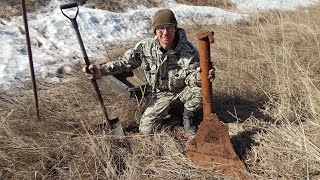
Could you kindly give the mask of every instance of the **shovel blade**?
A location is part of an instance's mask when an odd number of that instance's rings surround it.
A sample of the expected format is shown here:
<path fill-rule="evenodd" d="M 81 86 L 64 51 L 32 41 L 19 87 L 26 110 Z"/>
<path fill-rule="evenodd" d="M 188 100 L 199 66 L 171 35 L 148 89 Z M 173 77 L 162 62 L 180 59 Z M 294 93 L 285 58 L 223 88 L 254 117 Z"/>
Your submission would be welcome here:
<path fill-rule="evenodd" d="M 122 125 L 119 122 L 118 124 L 119 119 L 117 118 L 113 118 L 115 119 L 110 119 L 109 122 L 109 126 L 104 122 L 95 127 L 96 131 L 101 133 L 101 132 L 106 135 L 123 136 L 125 135 L 124 132 Z"/>
<path fill-rule="evenodd" d="M 209 118 L 205 119 L 202 121 L 194 138 L 187 144 L 186 151 L 186 155 L 192 160 L 200 165 L 207 166 L 214 166 L 213 172 L 229 176 L 235 177 L 238 179 L 248 179 L 248 173 L 244 164 L 238 157 L 233 148 L 231 143 L 227 125 L 220 122 L 216 114 L 212 114 Z"/>
<path fill-rule="evenodd" d="M 115 121 L 111 120 L 112 123 L 111 128 L 104 122 L 99 124 L 95 124 L 88 127 L 83 127 L 76 129 L 76 133 L 74 134 L 86 134 L 88 133 L 92 135 L 103 134 L 103 135 L 120 136 L 125 136 L 125 134 L 123 128 L 120 123 L 118 124 L 115 123 Z"/>
<path fill-rule="evenodd" d="M 123 128 L 121 125 L 118 125 L 118 126 L 112 129 L 109 129 L 109 132 L 107 133 L 108 135 L 121 136 L 125 136 Z"/>

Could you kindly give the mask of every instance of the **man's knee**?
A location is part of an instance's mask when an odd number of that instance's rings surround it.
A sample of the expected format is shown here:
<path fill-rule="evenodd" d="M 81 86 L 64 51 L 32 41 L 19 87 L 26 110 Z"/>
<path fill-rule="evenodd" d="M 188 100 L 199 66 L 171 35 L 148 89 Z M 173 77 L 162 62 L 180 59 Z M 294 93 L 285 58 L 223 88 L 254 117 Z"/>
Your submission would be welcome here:
<path fill-rule="evenodd" d="M 144 135 L 148 135 L 152 133 L 153 133 L 153 127 L 151 126 L 146 126 L 140 125 L 139 128 L 139 132 Z"/>
<path fill-rule="evenodd" d="M 200 111 L 198 110 L 202 109 L 203 105 L 202 107 L 202 103 L 201 99 L 194 99 L 190 101 L 189 101 L 184 104 L 185 109 L 190 111 L 195 112 Z"/>
<path fill-rule="evenodd" d="M 155 119 L 154 117 L 150 116 L 150 113 L 146 113 L 146 112 L 142 115 L 142 119 L 141 117 L 139 127 L 139 132 L 145 135 L 151 134 L 153 131 L 153 127 Z"/>

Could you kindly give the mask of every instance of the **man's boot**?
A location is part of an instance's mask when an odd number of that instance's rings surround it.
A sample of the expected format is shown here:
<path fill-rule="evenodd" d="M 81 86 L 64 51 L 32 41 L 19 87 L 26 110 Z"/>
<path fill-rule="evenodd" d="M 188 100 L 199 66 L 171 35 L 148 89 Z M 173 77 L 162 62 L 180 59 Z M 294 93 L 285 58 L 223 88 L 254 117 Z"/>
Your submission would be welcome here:
<path fill-rule="evenodd" d="M 185 132 L 188 136 L 192 135 L 196 135 L 195 134 L 197 130 L 197 128 L 198 127 L 194 126 L 193 121 L 195 117 L 195 112 L 190 111 L 184 108 L 183 117 L 183 124 Z"/>

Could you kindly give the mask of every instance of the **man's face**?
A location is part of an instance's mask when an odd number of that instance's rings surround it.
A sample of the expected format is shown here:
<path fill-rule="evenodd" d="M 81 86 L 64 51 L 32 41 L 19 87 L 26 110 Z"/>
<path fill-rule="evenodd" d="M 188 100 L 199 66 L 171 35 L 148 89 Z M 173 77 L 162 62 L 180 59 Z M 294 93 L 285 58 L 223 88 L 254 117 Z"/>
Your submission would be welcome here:
<path fill-rule="evenodd" d="M 163 49 L 168 50 L 172 48 L 174 44 L 174 40 L 176 31 L 176 29 L 175 25 L 165 25 L 161 26 L 158 26 L 156 29 L 156 34 L 158 41 L 159 39 L 160 45 L 161 45 Z"/>

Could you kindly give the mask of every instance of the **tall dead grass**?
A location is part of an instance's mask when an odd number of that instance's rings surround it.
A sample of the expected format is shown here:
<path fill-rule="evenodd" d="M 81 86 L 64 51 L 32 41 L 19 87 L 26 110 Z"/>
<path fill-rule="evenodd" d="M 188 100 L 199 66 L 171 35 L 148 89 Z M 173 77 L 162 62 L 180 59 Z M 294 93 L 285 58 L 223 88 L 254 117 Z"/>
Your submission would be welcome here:
<path fill-rule="evenodd" d="M 101 134 L 93 134 L 83 129 L 102 122 L 103 116 L 95 97 L 90 83 L 86 81 L 82 74 L 77 73 L 72 76 L 80 76 L 79 80 L 63 84 L 48 84 L 44 82 L 38 82 L 40 102 L 40 119 L 37 119 L 34 111 L 31 85 L 27 84 L 21 89 L 16 89 L 11 92 L 2 92 L 0 104 L 1 112 L 0 143 L 0 176 L 6 179 L 108 179 L 157 179 L 188 178 L 199 179 L 203 178 L 212 179 L 209 169 L 196 167 L 190 160 L 184 156 L 184 140 L 179 140 L 165 132 L 149 136 L 144 136 L 137 134 L 138 121 L 141 114 L 135 100 L 130 100 L 112 92 L 111 88 L 103 82 L 99 82 L 110 118 L 117 117 L 121 120 L 122 125 L 128 133 L 126 137 L 112 137 Z"/>
<path fill-rule="evenodd" d="M 247 156 L 247 162 L 253 174 L 258 174 L 258 178 L 275 179 L 319 179 L 320 148 L 319 134 L 320 116 L 320 106 L 319 49 L 320 32 L 319 25 L 319 6 L 292 12 L 275 12 L 254 14 L 251 23 L 241 23 L 237 26 L 217 27 L 211 29 L 216 31 L 216 41 L 213 56 L 217 66 L 216 94 L 221 95 L 226 94 L 227 97 L 241 97 L 246 100 L 251 99 L 255 101 L 263 100 L 262 119 L 256 116 L 252 116 L 243 123 L 251 125 L 257 120 L 270 121 L 262 125 L 254 124 L 262 130 L 253 136 L 256 144 Z M 231 113 L 237 118 L 241 112 L 235 108 Z"/>

